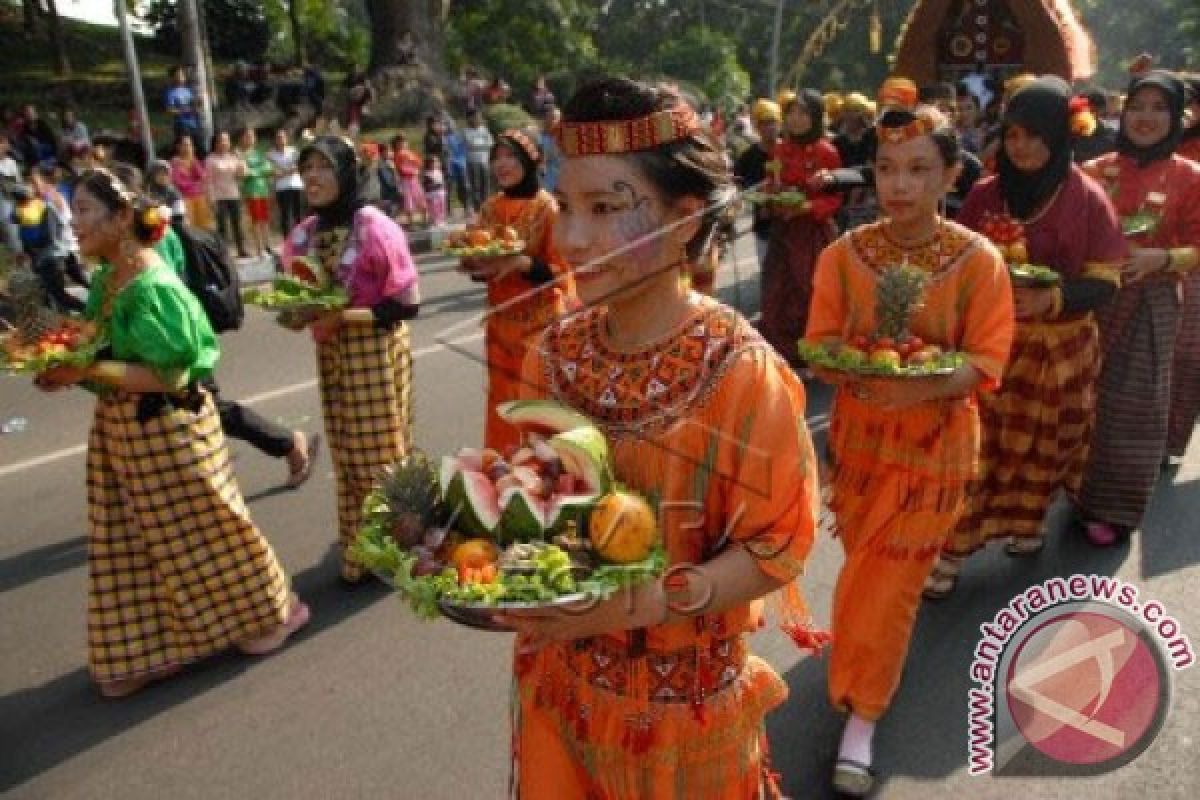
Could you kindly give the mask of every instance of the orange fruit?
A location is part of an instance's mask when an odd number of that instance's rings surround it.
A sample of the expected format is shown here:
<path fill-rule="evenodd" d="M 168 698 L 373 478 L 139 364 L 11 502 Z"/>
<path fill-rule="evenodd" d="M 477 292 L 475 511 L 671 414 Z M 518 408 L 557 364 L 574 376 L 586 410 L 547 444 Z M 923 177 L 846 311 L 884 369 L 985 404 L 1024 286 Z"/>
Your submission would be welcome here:
<path fill-rule="evenodd" d="M 618 491 L 602 497 L 591 512 L 588 528 L 589 538 L 598 555 L 604 560 L 612 563 L 623 564 L 638 562 L 648 557 L 658 538 L 656 519 L 654 511 L 644 499 L 631 493 Z"/>
<path fill-rule="evenodd" d="M 489 565 L 493 565 L 498 561 L 499 551 L 495 543 L 487 539 L 475 538 L 464 541 L 455 547 L 451 554 L 450 563 L 460 570 L 467 569 L 480 569 Z"/>
<path fill-rule="evenodd" d="M 498 230 L 498 238 L 503 242 L 507 244 L 515 243 L 521 241 L 521 234 L 517 229 L 511 226 L 504 226 Z"/>
<path fill-rule="evenodd" d="M 470 246 L 479 247 L 489 245 L 492 241 L 492 237 L 491 233 L 483 229 L 472 229 L 467 234 L 467 241 Z"/>

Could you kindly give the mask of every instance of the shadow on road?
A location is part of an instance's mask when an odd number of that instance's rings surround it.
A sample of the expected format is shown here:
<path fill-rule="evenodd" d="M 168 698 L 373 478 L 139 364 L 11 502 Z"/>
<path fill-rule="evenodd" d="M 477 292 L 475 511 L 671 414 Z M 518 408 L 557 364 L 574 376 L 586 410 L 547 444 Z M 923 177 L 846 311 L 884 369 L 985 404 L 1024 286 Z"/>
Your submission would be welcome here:
<path fill-rule="evenodd" d="M 1141 575 L 1148 579 L 1200 564 L 1200 478 L 1176 484 L 1178 470 L 1173 468 L 1164 471 L 1157 485 L 1154 499 L 1143 523 L 1143 531 L 1134 535 L 1141 536 Z"/>
<path fill-rule="evenodd" d="M 1025 559 L 1011 558 L 997 546 L 969 560 L 954 594 L 947 601 L 922 605 L 901 687 L 892 707 L 879 724 L 875 741 L 876 763 L 882 788 L 890 776 L 906 776 L 923 780 L 938 780 L 965 769 L 967 761 L 967 705 L 971 662 L 982 624 L 992 620 L 1001 607 L 1029 587 L 1054 577 L 1082 574 L 1114 575 L 1129 556 L 1129 544 L 1101 551 L 1090 546 L 1070 523 L 1070 511 L 1061 503 L 1050 514 L 1049 529 L 1053 531 L 1041 556 Z M 794 797 L 833 798 L 830 777 L 843 724 L 827 699 L 826 658 L 807 658 L 785 676 L 792 695 L 787 705 L 767 718 L 774 766 L 784 775 L 785 790 Z"/>
<path fill-rule="evenodd" d="M 40 686 L 13 692 L 0 698 L 0 794 L 21 785 L 56 766 L 156 716 L 184 705 L 195 697 L 219 687 L 254 667 L 259 660 L 229 651 L 189 666 L 179 675 L 123 700 L 106 700 L 97 693 L 85 667 L 56 677 Z M 347 593 L 339 581 L 337 556 L 333 550 L 321 563 L 294 576 L 294 588 L 313 610 L 312 622 L 289 643 L 288 648 L 305 647 L 306 641 L 390 595 L 390 589 L 375 581 Z"/>
<path fill-rule="evenodd" d="M 0 593 L 11 591 L 35 582 L 84 565 L 87 559 L 86 536 L 79 536 L 30 550 L 0 561 Z"/>

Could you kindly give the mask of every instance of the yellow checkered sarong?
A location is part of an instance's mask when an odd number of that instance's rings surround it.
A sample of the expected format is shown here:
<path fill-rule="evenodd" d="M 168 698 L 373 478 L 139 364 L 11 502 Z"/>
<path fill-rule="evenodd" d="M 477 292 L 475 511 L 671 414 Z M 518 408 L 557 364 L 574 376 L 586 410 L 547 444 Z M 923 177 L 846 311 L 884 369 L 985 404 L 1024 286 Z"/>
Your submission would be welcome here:
<path fill-rule="evenodd" d="M 90 530 L 89 551 L 88 655 L 90 670 L 97 681 L 121 680 L 199 659 L 246 639 L 262 635 L 287 620 L 290 584 L 272 549 L 251 520 L 234 477 L 219 417 L 207 393 L 199 410 L 167 409 L 143 423 L 137 419 L 138 397 L 116 394 L 98 399 L 88 446 L 87 475 Z"/>
<path fill-rule="evenodd" d="M 342 575 L 352 581 L 362 578 L 363 568 L 346 557 L 346 549 L 353 543 L 361 525 L 361 511 L 364 500 L 384 469 L 404 457 L 412 440 L 412 362 L 407 325 L 401 324 L 391 331 L 381 330 L 372 325 L 345 324 L 333 338 L 318 345 L 318 372 L 323 414 L 334 467 L 338 501 L 339 546 L 342 552 Z"/>

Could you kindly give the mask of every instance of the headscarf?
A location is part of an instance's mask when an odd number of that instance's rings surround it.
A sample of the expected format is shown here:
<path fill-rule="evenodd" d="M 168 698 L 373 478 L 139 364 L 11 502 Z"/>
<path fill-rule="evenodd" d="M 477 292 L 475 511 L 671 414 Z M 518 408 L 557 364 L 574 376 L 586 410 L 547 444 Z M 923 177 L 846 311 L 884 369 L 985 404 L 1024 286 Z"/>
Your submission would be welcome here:
<path fill-rule="evenodd" d="M 1121 118 L 1121 124 L 1117 139 L 1117 149 L 1120 154 L 1134 159 L 1141 168 L 1153 162 L 1170 158 L 1182 140 L 1183 128 L 1183 114 L 1185 106 L 1185 88 L 1181 81 L 1167 72 L 1155 70 L 1133 78 L 1128 88 L 1126 106 Z M 1170 126 L 1165 137 L 1154 145 L 1142 148 L 1128 138 L 1126 128 L 1128 106 L 1135 94 L 1145 87 L 1159 90 L 1166 97 L 1170 118 Z"/>
<path fill-rule="evenodd" d="M 491 154 L 494 159 L 497 147 L 503 146 L 513 152 L 523 169 L 523 176 L 520 182 L 512 187 L 501 189 L 504 195 L 514 198 L 531 198 L 536 195 L 540 188 L 538 172 L 538 164 L 541 159 L 541 152 L 535 140 L 523 131 L 511 129 L 500 134 L 497 138 Z"/>
<path fill-rule="evenodd" d="M 1184 79 L 1187 91 L 1187 103 L 1200 102 L 1200 75 L 1190 75 Z M 1184 130 L 1181 137 L 1181 141 L 1189 141 L 1193 139 L 1200 138 L 1200 117 L 1192 120 L 1192 125 Z"/>
<path fill-rule="evenodd" d="M 1070 87 L 1063 79 L 1056 76 L 1042 76 L 1029 83 L 1012 96 L 1006 107 L 1001 132 L 1002 143 L 1009 126 L 1016 124 L 1041 140 L 1050 152 L 1049 160 L 1042 168 L 1032 173 L 1022 172 L 1011 162 L 1002 144 L 997 158 L 1000 189 L 1009 211 L 1019 219 L 1028 219 L 1055 193 L 1067 178 L 1072 165 Z"/>
<path fill-rule="evenodd" d="M 811 120 L 810 128 L 805 134 L 797 136 L 791 134 L 786 131 L 786 121 L 784 134 L 788 139 L 800 144 L 810 144 L 817 141 L 825 135 L 825 108 L 823 96 L 817 91 L 813 89 L 804 89 L 782 107 L 784 118 L 794 105 L 802 105 Z"/>
<path fill-rule="evenodd" d="M 300 151 L 298 163 L 303 164 L 306 157 L 313 152 L 320 154 L 333 165 L 338 185 L 338 195 L 329 205 L 312 208 L 318 219 L 317 229 L 322 230 L 351 226 L 356 211 L 368 203 L 364 194 L 367 183 L 364 178 L 354 146 L 346 140 L 340 137 L 326 135 L 319 137 Z"/>

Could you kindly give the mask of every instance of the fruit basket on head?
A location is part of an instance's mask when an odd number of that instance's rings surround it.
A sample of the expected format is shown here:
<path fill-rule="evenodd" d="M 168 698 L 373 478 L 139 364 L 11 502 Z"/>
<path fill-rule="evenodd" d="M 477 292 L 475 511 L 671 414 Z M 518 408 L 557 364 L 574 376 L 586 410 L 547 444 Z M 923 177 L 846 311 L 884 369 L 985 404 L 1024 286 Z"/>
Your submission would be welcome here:
<path fill-rule="evenodd" d="M 521 445 L 506 452 L 466 448 L 443 458 L 439 467 L 421 452 L 413 452 L 389 469 L 364 502 L 363 525 L 351 555 L 398 591 L 415 613 L 426 618 L 443 617 L 473 628 L 495 631 L 510 630 L 496 617 L 506 611 L 557 608 L 577 610 L 604 599 L 623 589 L 657 577 L 666 566 L 654 507 L 647 499 L 615 483 L 605 436 L 587 417 L 550 401 L 518 401 L 500 405 L 498 413 L 523 433 Z"/>
<path fill-rule="evenodd" d="M 41 279 L 27 268 L 17 268 L 9 275 L 8 289 L 13 311 L 13 327 L 0 335 L 0 371 L 12 374 L 35 374 L 57 366 L 86 366 L 94 362 L 107 344 L 96 325 L 90 321 L 61 314 L 48 306 Z"/>
<path fill-rule="evenodd" d="M 950 375 L 966 362 L 965 355 L 925 341 L 910 331 L 911 316 L 922 306 L 929 273 L 907 263 L 883 269 L 876 284 L 876 330 L 870 335 L 857 335 L 844 340 L 833 339 L 816 342 L 801 339 L 798 345 L 799 354 L 809 365 L 865 377 L 914 378 Z"/>

